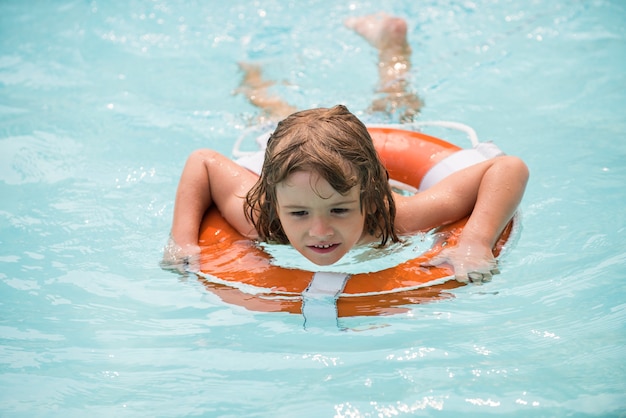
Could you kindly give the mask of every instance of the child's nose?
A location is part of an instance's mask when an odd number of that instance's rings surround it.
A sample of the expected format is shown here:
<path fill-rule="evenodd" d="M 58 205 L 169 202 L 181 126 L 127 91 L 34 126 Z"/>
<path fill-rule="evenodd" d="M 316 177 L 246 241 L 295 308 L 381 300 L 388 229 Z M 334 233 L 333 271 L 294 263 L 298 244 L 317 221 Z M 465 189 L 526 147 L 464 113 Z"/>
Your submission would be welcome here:
<path fill-rule="evenodd" d="M 329 222 L 323 217 L 315 217 L 312 221 L 311 226 L 309 230 L 309 235 L 314 238 L 326 238 L 333 235 L 333 230 Z"/>

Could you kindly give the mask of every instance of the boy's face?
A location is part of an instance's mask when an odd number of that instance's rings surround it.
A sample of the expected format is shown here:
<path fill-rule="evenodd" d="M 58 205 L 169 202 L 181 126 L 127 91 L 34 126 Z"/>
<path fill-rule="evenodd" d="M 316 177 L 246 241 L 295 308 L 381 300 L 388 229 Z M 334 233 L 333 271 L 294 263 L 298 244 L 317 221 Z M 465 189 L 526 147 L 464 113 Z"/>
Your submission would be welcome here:
<path fill-rule="evenodd" d="M 323 178 L 314 172 L 304 171 L 298 171 L 293 173 L 284 181 L 277 185 L 276 190 L 278 216 L 284 231 L 291 245 L 308 259 L 318 265 L 329 265 L 335 263 L 360 241 L 364 234 L 365 214 L 361 212 L 360 201 L 360 189 L 358 185 L 354 187 L 345 195 L 339 193 Z"/>

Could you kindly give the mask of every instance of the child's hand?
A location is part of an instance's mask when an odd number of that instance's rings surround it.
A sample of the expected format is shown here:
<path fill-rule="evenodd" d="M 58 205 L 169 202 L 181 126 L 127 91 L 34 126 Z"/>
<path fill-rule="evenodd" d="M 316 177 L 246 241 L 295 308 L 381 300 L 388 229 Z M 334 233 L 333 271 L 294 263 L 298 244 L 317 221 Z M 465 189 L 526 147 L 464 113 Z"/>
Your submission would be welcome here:
<path fill-rule="evenodd" d="M 193 245 L 189 244 L 181 247 L 174 240 L 170 238 L 167 245 L 164 249 L 163 259 L 160 264 L 161 268 L 171 270 L 175 270 L 182 274 L 198 272 L 200 269 L 200 247 L 197 245 Z"/>
<path fill-rule="evenodd" d="M 453 267 L 455 274 L 455 279 L 460 282 L 465 283 L 471 282 L 480 284 L 490 281 L 493 275 L 500 273 L 497 263 L 490 248 L 486 248 L 480 244 L 464 243 L 462 240 L 458 245 L 446 248 L 429 262 L 424 264 L 426 266 L 437 266 L 441 264 L 446 263 Z"/>

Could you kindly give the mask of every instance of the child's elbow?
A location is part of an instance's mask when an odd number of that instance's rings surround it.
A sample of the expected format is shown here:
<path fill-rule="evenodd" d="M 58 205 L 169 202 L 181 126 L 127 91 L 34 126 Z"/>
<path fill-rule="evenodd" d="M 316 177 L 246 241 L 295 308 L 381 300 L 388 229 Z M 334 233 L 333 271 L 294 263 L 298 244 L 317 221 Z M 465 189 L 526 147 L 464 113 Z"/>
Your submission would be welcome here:
<path fill-rule="evenodd" d="M 516 179 L 525 185 L 527 183 L 530 174 L 529 169 L 525 162 L 519 157 L 507 155 L 508 156 L 498 157 L 501 159 L 501 163 L 506 165 L 505 168 L 506 171 L 511 177 Z"/>
<path fill-rule="evenodd" d="M 206 161 L 215 159 L 217 154 L 219 153 L 211 149 L 202 148 L 204 149 L 197 149 L 191 152 L 188 158 L 188 160 Z"/>

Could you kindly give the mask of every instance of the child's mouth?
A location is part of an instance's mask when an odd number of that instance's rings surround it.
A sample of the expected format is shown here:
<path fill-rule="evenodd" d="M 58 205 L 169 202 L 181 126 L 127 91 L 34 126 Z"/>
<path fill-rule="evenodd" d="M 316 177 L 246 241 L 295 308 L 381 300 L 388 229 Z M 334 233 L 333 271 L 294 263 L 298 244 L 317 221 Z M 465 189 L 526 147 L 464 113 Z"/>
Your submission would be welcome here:
<path fill-rule="evenodd" d="M 317 253 L 322 253 L 322 254 L 331 252 L 340 244 L 320 244 L 318 245 L 313 245 L 309 246 L 310 249 Z"/>

